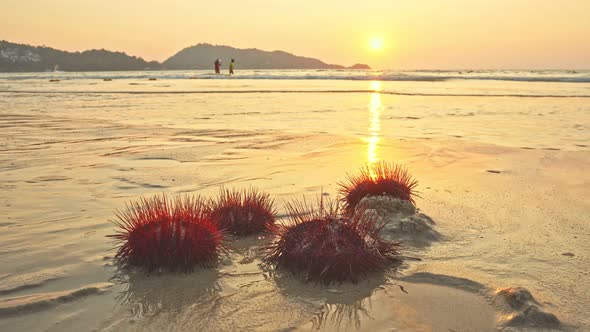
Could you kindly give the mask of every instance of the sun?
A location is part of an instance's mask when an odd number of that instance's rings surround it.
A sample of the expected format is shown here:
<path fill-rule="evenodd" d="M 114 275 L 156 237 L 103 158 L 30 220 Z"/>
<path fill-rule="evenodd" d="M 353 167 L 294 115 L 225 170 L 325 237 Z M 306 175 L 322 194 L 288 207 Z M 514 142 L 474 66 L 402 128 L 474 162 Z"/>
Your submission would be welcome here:
<path fill-rule="evenodd" d="M 378 37 L 375 37 L 370 40 L 370 48 L 375 51 L 379 51 L 383 49 L 384 45 L 384 42 L 382 38 Z"/>

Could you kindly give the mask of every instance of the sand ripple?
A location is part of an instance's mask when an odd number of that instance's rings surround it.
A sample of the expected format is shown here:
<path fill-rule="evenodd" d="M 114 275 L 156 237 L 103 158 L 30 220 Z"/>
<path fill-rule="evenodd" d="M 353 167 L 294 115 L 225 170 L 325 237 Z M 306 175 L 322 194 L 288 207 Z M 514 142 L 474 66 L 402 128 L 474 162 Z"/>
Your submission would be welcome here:
<path fill-rule="evenodd" d="M 4 294 L 13 292 L 24 289 L 40 286 L 49 281 L 65 277 L 67 270 L 64 266 L 60 268 L 46 269 L 29 273 L 21 274 L 7 274 L 0 277 L 0 294 Z"/>
<path fill-rule="evenodd" d="M 91 295 L 101 294 L 107 291 L 112 287 L 113 283 L 96 283 L 72 290 L 47 293 L 41 293 L 4 299 L 0 300 L 0 318 L 20 314 L 24 314 L 47 309 L 63 303 L 71 302 Z"/>

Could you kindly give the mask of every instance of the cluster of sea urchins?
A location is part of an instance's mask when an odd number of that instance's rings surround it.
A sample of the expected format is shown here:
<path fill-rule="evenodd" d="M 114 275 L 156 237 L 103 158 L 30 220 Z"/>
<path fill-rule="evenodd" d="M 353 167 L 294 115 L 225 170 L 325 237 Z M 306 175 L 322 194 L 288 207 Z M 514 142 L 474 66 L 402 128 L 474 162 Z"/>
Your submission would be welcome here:
<path fill-rule="evenodd" d="M 377 217 L 371 214 L 353 213 L 356 206 L 364 197 L 386 195 L 414 203 L 416 181 L 399 165 L 381 162 L 361 168 L 359 175 L 348 175 L 347 181 L 340 183 L 341 202 L 320 201 L 319 207 L 309 210 L 304 201 L 286 205 L 291 219 L 285 224 L 277 224 L 273 202 L 269 195 L 253 189 L 239 191 L 222 189 L 216 200 L 205 200 L 199 197 L 186 197 L 169 200 L 164 196 L 157 196 L 127 205 L 127 209 L 117 213 L 119 231 L 111 236 L 121 243 L 114 260 L 123 266 L 138 266 L 151 270 L 162 269 L 191 271 L 196 265 L 206 265 L 216 261 L 223 247 L 222 240 L 225 232 L 237 235 L 249 235 L 269 230 L 278 237 L 270 246 L 265 260 L 276 267 L 303 274 L 310 280 L 316 280 L 323 283 L 354 281 L 360 276 L 370 272 L 382 270 L 392 262 L 399 259 L 398 244 L 383 239 L 379 233 L 382 226 L 377 224 Z"/>
<path fill-rule="evenodd" d="M 408 201 L 414 204 L 414 196 L 417 196 L 414 190 L 419 182 L 411 177 L 405 168 L 400 165 L 384 162 L 378 162 L 361 168 L 359 173 L 355 174 L 348 174 L 346 180 L 340 183 L 340 193 L 344 206 L 345 214 L 352 215 L 358 203 L 364 198 L 370 196 L 388 196 Z"/>
<path fill-rule="evenodd" d="M 179 197 L 174 200 L 169 200 L 163 195 L 130 203 L 124 211 L 117 212 L 117 218 L 115 222 L 119 227 L 118 233 L 110 235 L 121 243 L 114 260 L 123 266 L 137 266 L 145 268 L 150 271 L 165 268 L 172 270 L 191 271 L 196 265 L 207 265 L 216 261 L 222 245 L 223 234 L 209 216 L 207 203 L 199 197 Z"/>
<path fill-rule="evenodd" d="M 127 206 L 126 210 L 117 213 L 116 223 L 119 227 L 118 233 L 110 236 L 119 241 L 120 245 L 115 260 L 122 266 L 139 266 L 151 270 L 166 268 L 170 270 L 181 270 L 190 271 L 197 265 L 207 265 L 217 260 L 225 232 L 237 235 L 249 235 L 265 231 L 276 221 L 272 198 L 267 194 L 252 188 L 247 190 L 230 190 L 222 189 L 217 200 L 205 200 L 199 197 L 186 197 L 169 200 L 164 196 L 156 196 L 150 199 L 142 199 Z"/>
<path fill-rule="evenodd" d="M 275 217 L 276 213 L 273 206 L 274 203 L 269 194 L 251 188 L 246 190 L 235 190 L 221 189 L 216 201 L 212 202 L 210 214 L 212 220 L 218 224 L 219 228 L 229 233 L 240 236 L 250 235 L 260 233 L 266 231 L 269 227 L 275 223 Z"/>
<path fill-rule="evenodd" d="M 279 269 L 286 269 L 296 274 L 303 274 L 307 280 L 313 280 L 327 285 L 334 282 L 357 281 L 358 277 L 374 271 L 380 271 L 399 259 L 398 248 L 399 244 L 382 239 L 379 234 L 380 226 L 376 224 L 376 219 L 370 216 L 362 216 L 344 217 L 340 212 L 340 205 L 336 202 L 320 202 L 319 208 L 309 210 L 305 203 L 298 202 L 287 205 L 290 215 L 290 221 L 284 225 L 277 224 L 272 228 L 278 239 L 270 245 L 269 252 L 265 258 L 267 262 Z"/>

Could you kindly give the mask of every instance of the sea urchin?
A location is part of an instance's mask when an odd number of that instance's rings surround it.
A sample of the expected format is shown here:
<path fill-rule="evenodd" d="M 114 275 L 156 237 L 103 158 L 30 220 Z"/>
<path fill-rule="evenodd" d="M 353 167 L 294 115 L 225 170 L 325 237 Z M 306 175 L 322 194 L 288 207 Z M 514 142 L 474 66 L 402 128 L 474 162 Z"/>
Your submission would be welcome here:
<path fill-rule="evenodd" d="M 275 223 L 275 213 L 273 205 L 274 203 L 268 194 L 259 191 L 253 188 L 246 190 L 230 190 L 222 188 L 218 197 L 212 204 L 210 215 L 211 220 L 219 225 L 220 229 L 239 236 L 249 235 L 262 232 L 268 229 L 269 226 Z"/>
<path fill-rule="evenodd" d="M 351 215 L 359 202 L 365 197 L 370 196 L 391 196 L 403 200 L 409 201 L 414 204 L 414 196 L 417 196 L 414 190 L 418 183 L 417 180 L 413 179 L 404 167 L 393 163 L 379 162 L 361 168 L 359 174 L 348 174 L 346 180 L 340 183 L 340 193 L 346 214 Z"/>
<path fill-rule="evenodd" d="M 223 234 L 209 218 L 207 204 L 199 197 L 179 197 L 174 200 L 169 200 L 163 195 L 150 198 L 143 198 L 138 202 L 133 202 L 127 205 L 125 210 L 116 212 L 117 220 L 113 222 L 119 227 L 118 233 L 109 236 L 119 241 L 120 245 L 114 260 L 122 266 L 140 266 L 150 271 L 162 268 L 190 271 L 197 265 L 205 265 L 215 262 L 222 247 Z"/>
<path fill-rule="evenodd" d="M 380 271 L 400 258 L 397 251 L 399 244 L 382 239 L 379 233 L 380 227 L 376 223 L 376 219 L 364 216 L 360 217 L 346 218 L 339 213 L 339 204 L 332 202 L 320 202 L 320 208 L 309 211 L 304 201 L 286 205 L 290 215 L 290 221 L 284 225 L 276 224 L 271 228 L 278 238 L 269 248 L 269 252 L 265 258 L 266 262 L 277 268 L 283 268 L 298 274 L 303 274 L 307 280 L 314 280 L 325 284 L 348 281 L 356 282 L 358 277 L 373 271 Z"/>

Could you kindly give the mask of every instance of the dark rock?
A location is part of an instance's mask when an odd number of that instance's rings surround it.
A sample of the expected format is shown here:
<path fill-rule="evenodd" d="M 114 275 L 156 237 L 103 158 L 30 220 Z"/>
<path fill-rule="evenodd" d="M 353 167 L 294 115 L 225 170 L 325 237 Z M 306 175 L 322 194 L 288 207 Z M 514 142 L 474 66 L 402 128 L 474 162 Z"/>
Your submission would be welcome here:
<path fill-rule="evenodd" d="M 561 323 L 557 317 L 553 314 L 547 312 L 541 309 L 535 305 L 531 305 L 523 312 L 518 312 L 513 314 L 506 318 L 504 325 L 518 327 L 529 326 L 527 327 L 548 328 L 555 328 L 559 327 Z"/>
<path fill-rule="evenodd" d="M 371 67 L 365 64 L 358 64 L 358 63 L 353 65 L 347 68 L 352 69 L 370 70 L 371 68 Z"/>
<path fill-rule="evenodd" d="M 530 302 L 535 302 L 534 298 L 530 292 L 524 288 L 520 287 L 510 287 L 512 288 L 507 288 L 500 291 L 499 295 L 503 296 L 506 301 L 512 308 L 516 309 L 520 309 Z"/>
<path fill-rule="evenodd" d="M 554 314 L 544 311 L 539 303 L 535 301 L 531 293 L 526 289 L 519 287 L 510 287 L 502 290 L 498 292 L 515 311 L 504 319 L 504 325 L 511 326 L 523 326 L 545 328 L 555 328 L 560 325 L 560 321 Z"/>
<path fill-rule="evenodd" d="M 544 311 L 535 305 L 531 305 L 524 311 L 524 315 L 527 325 L 539 327 L 552 328 L 559 327 L 560 323 L 559 319 L 553 314 Z"/>

